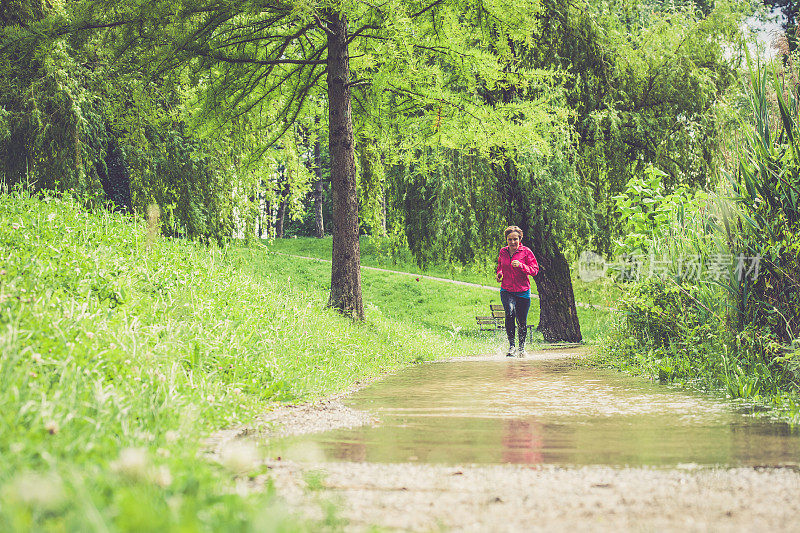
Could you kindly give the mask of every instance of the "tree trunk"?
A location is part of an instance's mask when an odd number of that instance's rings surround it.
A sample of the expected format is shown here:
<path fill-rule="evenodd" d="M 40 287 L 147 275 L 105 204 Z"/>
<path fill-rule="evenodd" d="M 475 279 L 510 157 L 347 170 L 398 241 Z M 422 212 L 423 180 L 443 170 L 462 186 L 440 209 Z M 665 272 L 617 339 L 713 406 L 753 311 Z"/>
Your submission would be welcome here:
<path fill-rule="evenodd" d="M 314 167 L 316 179 L 314 184 L 313 195 L 315 214 L 315 238 L 324 238 L 323 203 L 323 184 L 321 162 L 321 149 L 318 136 L 314 146 Z"/>
<path fill-rule="evenodd" d="M 291 178 L 291 170 L 289 166 L 284 166 L 282 171 L 280 169 L 278 180 L 279 194 L 277 199 L 277 203 L 275 227 L 275 238 L 284 238 L 284 227 L 285 215 L 289 197 Z"/>
<path fill-rule="evenodd" d="M 530 247 L 537 259 L 540 269 L 534 280 L 539 295 L 540 319 L 537 329 L 542 333 L 546 342 L 582 342 L 582 337 L 576 307 L 568 262 L 560 250 L 553 236 L 547 230 L 548 225 L 546 212 L 540 205 L 534 215 L 530 210 L 530 202 L 519 181 L 516 167 L 513 161 L 503 156 L 504 164 L 492 163 L 493 170 L 498 180 L 501 195 L 505 202 L 507 213 L 507 224 L 520 226 L 524 234 L 522 242 Z"/>
<path fill-rule="evenodd" d="M 531 248 L 537 258 L 540 268 L 538 275 L 534 279 L 540 299 L 540 315 L 537 330 L 541 332 L 546 342 L 582 342 L 582 337 L 576 307 L 568 262 L 555 243 L 550 243 L 549 247 L 543 245 L 540 238 L 534 236 Z"/>
<path fill-rule="evenodd" d="M 381 185 L 381 236 L 386 237 L 387 235 L 387 188 L 388 188 L 386 176 L 385 155 L 381 149 L 380 158 L 381 164 L 384 170 L 383 174 L 384 178 Z"/>
<path fill-rule="evenodd" d="M 382 188 L 381 203 L 381 236 L 387 236 L 387 217 L 386 194 L 386 189 L 385 184 Z"/>
<path fill-rule="evenodd" d="M 275 230 L 276 238 L 284 238 L 284 227 L 285 213 L 288 202 L 289 189 L 288 178 L 288 172 L 287 174 L 287 180 L 281 192 L 278 204 Z"/>
<path fill-rule="evenodd" d="M 102 186 L 108 200 L 112 202 L 114 210 L 126 213 L 132 212 L 132 198 L 130 186 L 130 174 L 123 153 L 115 139 L 112 138 L 108 143 L 107 150 L 104 160 L 105 166 L 97 162 L 95 166 L 100 178 Z"/>
<path fill-rule="evenodd" d="M 267 216 L 267 206 L 265 194 L 263 191 L 263 183 L 262 183 L 257 194 L 258 203 L 257 208 L 258 212 L 257 216 L 258 226 L 258 233 L 257 238 L 260 239 L 268 238 L 268 223 L 266 222 Z"/>
<path fill-rule="evenodd" d="M 271 202 L 265 200 L 265 205 L 264 209 L 265 215 L 265 230 L 268 238 L 273 238 L 274 224 L 273 207 Z"/>
<path fill-rule="evenodd" d="M 351 107 L 349 57 L 347 41 L 348 30 L 346 17 L 340 13 L 328 13 L 328 39 L 327 84 L 329 104 L 329 149 L 331 161 L 331 181 L 332 185 L 334 229 L 333 233 L 331 290 L 328 305 L 347 315 L 360 319 L 364 317 L 360 278 L 360 258 L 358 204 L 357 199 L 354 142 Z"/>

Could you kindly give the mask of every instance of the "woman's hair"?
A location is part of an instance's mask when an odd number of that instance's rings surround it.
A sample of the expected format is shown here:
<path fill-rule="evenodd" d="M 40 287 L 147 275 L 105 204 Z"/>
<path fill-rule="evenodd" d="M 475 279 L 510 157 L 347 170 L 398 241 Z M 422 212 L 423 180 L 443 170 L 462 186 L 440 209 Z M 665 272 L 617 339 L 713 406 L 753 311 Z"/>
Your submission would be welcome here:
<path fill-rule="evenodd" d="M 524 235 L 523 236 L 523 231 L 517 226 L 508 226 L 504 231 L 504 235 L 506 239 L 510 233 L 515 232 L 519 234 L 519 238 L 522 239 Z"/>

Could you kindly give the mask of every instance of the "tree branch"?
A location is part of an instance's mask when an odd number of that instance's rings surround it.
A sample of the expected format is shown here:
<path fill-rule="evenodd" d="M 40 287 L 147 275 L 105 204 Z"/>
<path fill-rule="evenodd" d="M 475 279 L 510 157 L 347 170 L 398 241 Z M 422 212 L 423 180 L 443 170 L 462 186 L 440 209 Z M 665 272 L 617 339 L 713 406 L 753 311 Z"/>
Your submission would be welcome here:
<path fill-rule="evenodd" d="M 313 16 L 316 22 L 317 26 L 325 32 L 329 37 L 333 37 L 335 34 L 320 18 L 318 14 L 314 13 Z"/>
<path fill-rule="evenodd" d="M 192 48 L 182 47 L 181 50 L 203 57 L 217 61 L 234 64 L 252 64 L 266 66 L 270 66 L 286 64 L 307 65 L 323 65 L 327 64 L 327 60 L 300 60 L 290 59 L 260 60 L 242 57 L 240 58 L 231 57 L 202 51 Z"/>
<path fill-rule="evenodd" d="M 347 40 L 348 45 L 356 38 L 362 35 L 363 32 L 368 29 L 377 30 L 383 29 L 379 26 L 373 25 L 363 25 L 356 31 L 350 34 Z M 369 37 L 371 36 L 366 36 Z"/>
<path fill-rule="evenodd" d="M 350 88 L 358 86 L 367 85 L 370 83 L 368 80 L 355 80 L 357 81 L 352 81 L 346 84 L 344 88 Z"/>
<path fill-rule="evenodd" d="M 423 14 L 434 7 L 444 2 L 442 1 L 444 0 L 436 0 L 436 1 L 426 7 L 420 11 L 411 15 L 410 17 L 413 18 L 417 17 Z"/>

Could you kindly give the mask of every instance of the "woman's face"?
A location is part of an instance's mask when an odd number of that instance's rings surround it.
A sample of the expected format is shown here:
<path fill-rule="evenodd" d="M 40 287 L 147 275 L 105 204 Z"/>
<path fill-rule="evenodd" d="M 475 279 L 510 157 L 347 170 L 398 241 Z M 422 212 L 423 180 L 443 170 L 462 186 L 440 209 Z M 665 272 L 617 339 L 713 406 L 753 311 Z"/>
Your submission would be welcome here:
<path fill-rule="evenodd" d="M 520 235 L 516 232 L 512 232 L 507 235 L 506 239 L 509 249 L 512 252 L 516 251 L 520 243 Z"/>

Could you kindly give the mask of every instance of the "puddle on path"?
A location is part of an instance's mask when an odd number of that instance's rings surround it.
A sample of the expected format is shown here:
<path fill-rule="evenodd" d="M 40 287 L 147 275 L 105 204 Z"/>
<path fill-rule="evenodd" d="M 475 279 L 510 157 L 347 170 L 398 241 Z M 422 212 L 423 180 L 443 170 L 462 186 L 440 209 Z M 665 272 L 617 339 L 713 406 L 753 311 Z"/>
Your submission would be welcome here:
<path fill-rule="evenodd" d="M 612 371 L 578 367 L 568 360 L 498 360 L 437 363 L 416 366 L 361 390 L 346 401 L 349 406 L 372 413 L 382 421 L 378 426 L 333 431 L 287 439 L 271 445 L 271 455 L 298 461 L 417 462 L 447 464 L 526 464 L 668 466 L 684 464 L 745 466 L 796 463 L 800 460 L 800 435 L 786 424 L 746 415 L 727 402 L 677 390 Z"/>

